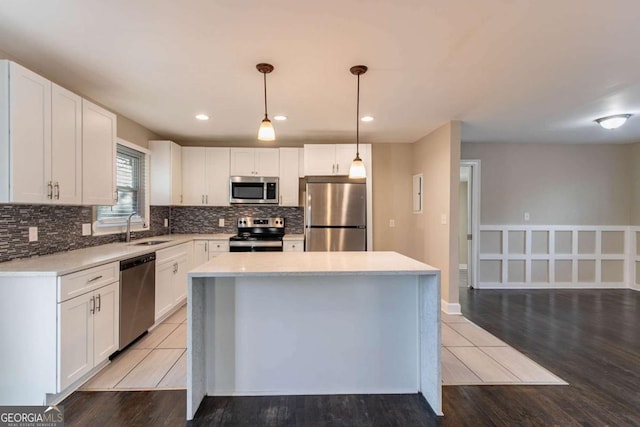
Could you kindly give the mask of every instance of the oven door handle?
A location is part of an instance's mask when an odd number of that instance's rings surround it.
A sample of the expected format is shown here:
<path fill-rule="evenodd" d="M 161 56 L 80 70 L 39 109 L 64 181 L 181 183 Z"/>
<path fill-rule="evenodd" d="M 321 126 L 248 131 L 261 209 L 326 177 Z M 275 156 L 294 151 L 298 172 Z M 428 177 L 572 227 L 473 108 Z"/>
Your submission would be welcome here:
<path fill-rule="evenodd" d="M 282 241 L 259 241 L 261 242 L 253 241 L 230 241 L 230 247 L 282 247 L 283 245 Z"/>

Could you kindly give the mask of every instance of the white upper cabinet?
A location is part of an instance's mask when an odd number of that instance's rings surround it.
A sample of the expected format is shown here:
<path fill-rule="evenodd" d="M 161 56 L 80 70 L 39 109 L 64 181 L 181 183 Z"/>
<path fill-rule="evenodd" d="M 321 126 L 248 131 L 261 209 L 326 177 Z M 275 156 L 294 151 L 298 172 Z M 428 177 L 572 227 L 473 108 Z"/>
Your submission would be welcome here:
<path fill-rule="evenodd" d="M 53 190 L 49 185 L 51 180 L 51 82 L 15 63 L 3 60 L 1 65 L 0 122 L 0 199 L 4 202 L 31 203 L 44 203 L 50 200 L 49 196 Z"/>
<path fill-rule="evenodd" d="M 113 204 L 115 193 L 115 156 L 116 116 L 109 112 L 84 100 L 79 96 L 13 62 L 0 60 L 0 201 L 18 203 L 81 204 Z"/>
<path fill-rule="evenodd" d="M 304 144 L 304 176 L 337 175 L 348 175 L 351 164 L 356 154 L 356 144 Z M 365 158 L 368 158 L 370 150 L 370 144 L 359 144 L 360 156 L 366 164 Z"/>
<path fill-rule="evenodd" d="M 53 190 L 52 199 L 59 204 L 80 204 L 82 200 L 82 98 L 75 94 L 55 84 L 52 84 L 51 104 L 52 108 L 51 157 L 51 180 L 53 184 Z"/>
<path fill-rule="evenodd" d="M 150 201 L 151 205 L 180 205 L 182 201 L 182 148 L 174 142 L 166 140 L 150 140 L 149 145 L 151 153 L 151 166 L 150 170 L 151 190 Z"/>
<path fill-rule="evenodd" d="M 188 205 L 204 205 L 205 183 L 205 147 L 182 147 L 182 168 L 183 204 Z"/>
<path fill-rule="evenodd" d="M 84 205 L 112 205 L 116 202 L 115 171 L 117 119 L 116 115 L 84 99 L 82 100 L 83 112 L 82 139 L 83 143 L 82 180 L 83 194 L 82 200 Z"/>
<path fill-rule="evenodd" d="M 219 147 L 182 147 L 182 171 L 183 205 L 196 205 L 227 206 L 229 202 L 229 148 Z"/>
<path fill-rule="evenodd" d="M 229 178 L 230 174 L 229 167 L 230 149 L 225 147 L 211 147 L 206 149 L 205 187 L 207 198 L 206 196 L 207 205 L 218 206 L 229 206 Z"/>
<path fill-rule="evenodd" d="M 299 152 L 303 150 L 299 148 L 280 148 L 280 158 L 279 187 L 280 199 L 279 204 L 282 206 L 299 206 L 299 175 L 298 170 Z"/>
<path fill-rule="evenodd" d="M 279 175 L 280 153 L 278 148 L 231 148 L 230 155 L 230 176 L 263 176 L 276 177 Z"/>

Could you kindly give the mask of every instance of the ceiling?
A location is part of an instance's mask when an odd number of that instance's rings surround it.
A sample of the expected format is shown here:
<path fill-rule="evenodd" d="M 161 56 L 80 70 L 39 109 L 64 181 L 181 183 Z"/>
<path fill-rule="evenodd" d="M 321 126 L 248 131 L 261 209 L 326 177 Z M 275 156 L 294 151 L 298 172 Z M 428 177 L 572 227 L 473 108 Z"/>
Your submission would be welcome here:
<path fill-rule="evenodd" d="M 640 2 L 634 0 L 326 0 L 319 2 L 295 0 L 134 0 L 1 0 L 0 5 L 0 50 L 59 84 L 80 93 L 164 136 L 180 142 L 254 141 L 263 112 L 262 76 L 254 66 L 259 62 L 271 62 L 276 68 L 267 78 L 270 116 L 283 113 L 289 120 L 274 123 L 279 142 L 342 142 L 355 140 L 356 78 L 348 72 L 351 65 L 366 64 L 370 71 L 361 77 L 361 114 L 375 116 L 374 122 L 360 124 L 362 142 L 413 142 L 452 119 L 463 121 L 463 142 L 608 143 L 640 142 L 640 56 L 633 40 L 640 40 Z M 638 114 L 617 131 L 605 131 L 593 123 L 594 118 L 617 113 Z M 197 122 L 194 115 L 203 112 L 212 116 L 208 122 Z"/>

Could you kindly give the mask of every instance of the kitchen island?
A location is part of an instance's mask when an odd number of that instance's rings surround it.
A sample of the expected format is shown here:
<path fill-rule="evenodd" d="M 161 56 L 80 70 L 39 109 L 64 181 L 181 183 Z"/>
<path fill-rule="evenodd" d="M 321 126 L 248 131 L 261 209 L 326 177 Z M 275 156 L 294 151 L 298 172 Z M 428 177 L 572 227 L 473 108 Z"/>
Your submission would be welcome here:
<path fill-rule="evenodd" d="M 187 354 L 187 418 L 192 420 L 204 396 L 422 393 L 436 414 L 441 415 L 440 323 L 440 270 L 394 252 L 258 252 L 254 253 L 225 253 L 189 272 Z"/>

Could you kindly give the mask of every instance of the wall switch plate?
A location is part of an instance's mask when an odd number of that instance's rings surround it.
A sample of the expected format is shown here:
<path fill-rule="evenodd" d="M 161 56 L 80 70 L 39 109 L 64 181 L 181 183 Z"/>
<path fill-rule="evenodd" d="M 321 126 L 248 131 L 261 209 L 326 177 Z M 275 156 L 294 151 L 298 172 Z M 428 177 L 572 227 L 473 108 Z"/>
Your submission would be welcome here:
<path fill-rule="evenodd" d="M 530 219 L 530 213 L 528 212 L 524 212 L 524 221 L 529 221 Z"/>
<path fill-rule="evenodd" d="M 82 236 L 89 236 L 92 234 L 92 230 L 91 223 L 83 223 L 82 226 Z"/>
<path fill-rule="evenodd" d="M 223 218 L 219 218 L 219 219 L 218 223 L 219 227 L 224 227 L 225 225 L 225 219 Z"/>
<path fill-rule="evenodd" d="M 30 242 L 34 242 L 38 241 L 38 227 L 29 227 L 28 232 L 29 230 L 28 241 Z"/>
<path fill-rule="evenodd" d="M 169 226 L 169 222 L 168 218 L 164 218 L 164 222 L 163 223 L 165 228 Z"/>
<path fill-rule="evenodd" d="M 394 228 L 395 226 L 395 221 L 394 219 L 390 219 L 389 222 L 389 226 L 390 228 Z"/>
<path fill-rule="evenodd" d="M 442 225 L 446 225 L 447 223 L 447 215 L 445 214 L 441 214 L 441 223 Z"/>

